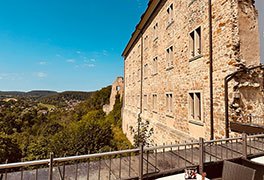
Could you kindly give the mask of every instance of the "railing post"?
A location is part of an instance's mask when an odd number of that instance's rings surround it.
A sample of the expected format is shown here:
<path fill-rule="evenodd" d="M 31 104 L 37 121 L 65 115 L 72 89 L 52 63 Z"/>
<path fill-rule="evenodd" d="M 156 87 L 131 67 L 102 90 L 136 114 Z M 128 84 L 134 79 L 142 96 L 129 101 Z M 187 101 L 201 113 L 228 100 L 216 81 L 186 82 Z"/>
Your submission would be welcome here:
<path fill-rule="evenodd" d="M 144 148 L 142 144 L 140 144 L 139 147 L 139 180 L 143 180 L 143 166 L 144 168 L 143 162 Z"/>
<path fill-rule="evenodd" d="M 243 133 L 242 136 L 243 145 L 242 150 L 242 154 L 244 158 L 247 158 L 247 134 L 245 133 Z"/>
<path fill-rule="evenodd" d="M 200 137 L 199 140 L 199 156 L 200 154 L 199 159 L 199 172 L 201 175 L 204 171 L 204 164 L 205 158 L 204 154 L 205 156 L 204 149 L 204 139 Z"/>
<path fill-rule="evenodd" d="M 50 157 L 49 168 L 49 180 L 52 180 L 53 178 L 53 162 L 54 154 L 52 153 L 50 153 Z"/>

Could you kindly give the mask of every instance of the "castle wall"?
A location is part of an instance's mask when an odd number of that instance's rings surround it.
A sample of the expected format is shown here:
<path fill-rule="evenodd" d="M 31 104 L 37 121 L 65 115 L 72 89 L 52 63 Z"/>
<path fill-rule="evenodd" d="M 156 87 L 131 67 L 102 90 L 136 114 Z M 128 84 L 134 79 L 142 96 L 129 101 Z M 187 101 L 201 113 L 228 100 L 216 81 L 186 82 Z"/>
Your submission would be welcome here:
<path fill-rule="evenodd" d="M 158 144 L 174 142 L 180 142 L 194 138 L 203 137 L 209 140 L 210 136 L 210 117 L 209 60 L 209 35 L 208 0 L 166 0 L 162 5 L 159 10 L 151 20 L 142 35 L 143 43 L 142 45 L 140 38 L 125 57 L 125 89 L 123 113 L 123 130 L 132 142 L 133 136 L 129 130 L 129 126 L 136 127 L 138 116 L 140 112 L 140 92 L 141 83 L 143 88 L 142 95 L 143 105 L 141 119 L 150 121 L 151 125 L 154 129 L 153 141 Z M 256 16 L 254 7 L 250 1 L 243 1 L 248 15 L 242 13 L 242 8 L 241 1 L 235 0 L 212 0 L 213 62 L 214 112 L 214 126 L 216 138 L 223 137 L 225 133 L 224 112 L 224 77 L 235 70 L 240 62 L 241 57 L 246 60 L 248 64 L 259 64 L 259 53 L 253 50 L 258 46 L 247 46 L 249 38 L 245 36 L 249 31 L 253 34 L 250 38 L 253 44 L 258 42 L 255 36 L 257 32 L 257 27 L 256 18 L 250 18 L 247 16 L 252 15 Z M 142 54 L 141 49 L 143 45 L 143 76 L 141 81 L 141 58 Z M 250 22 L 247 26 L 243 23 L 245 18 L 249 18 Z M 170 14 L 171 6 L 173 6 L 173 15 Z"/>

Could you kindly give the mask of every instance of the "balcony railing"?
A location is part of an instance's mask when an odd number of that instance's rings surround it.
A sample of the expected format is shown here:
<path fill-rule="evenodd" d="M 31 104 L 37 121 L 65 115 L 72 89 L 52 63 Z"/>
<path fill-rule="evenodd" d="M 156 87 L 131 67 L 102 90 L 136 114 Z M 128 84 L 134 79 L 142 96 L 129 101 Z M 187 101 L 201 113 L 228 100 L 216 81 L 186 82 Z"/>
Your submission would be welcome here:
<path fill-rule="evenodd" d="M 264 134 L 251 136 L 243 135 L 244 136 L 225 139 L 206 141 L 202 138 L 195 142 L 179 144 L 164 144 L 161 146 L 146 147 L 140 146 L 139 148 L 120 151 L 109 152 L 94 154 L 81 155 L 61 158 L 54 158 L 54 154 L 51 154 L 49 159 L 34 161 L 16 163 L 4 164 L 0 164 L 0 179 L 10 180 L 15 179 L 36 179 L 47 179 L 52 180 L 59 179 L 63 180 L 68 179 L 134 179 L 155 178 L 181 172 L 186 168 L 191 167 L 199 168 L 199 172 L 203 172 L 204 164 L 243 157 L 251 157 L 264 155 Z"/>

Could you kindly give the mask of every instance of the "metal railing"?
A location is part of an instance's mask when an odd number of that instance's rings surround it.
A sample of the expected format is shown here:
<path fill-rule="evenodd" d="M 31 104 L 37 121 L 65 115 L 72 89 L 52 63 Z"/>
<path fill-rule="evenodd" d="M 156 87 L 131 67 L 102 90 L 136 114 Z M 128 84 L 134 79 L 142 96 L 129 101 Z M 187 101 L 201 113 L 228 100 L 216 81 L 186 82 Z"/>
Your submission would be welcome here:
<path fill-rule="evenodd" d="M 249 124 L 254 125 L 264 126 L 264 116 L 258 116 L 251 114 L 247 114 L 249 115 L 243 115 L 243 116 L 238 118 L 236 121 L 238 122 L 245 123 Z"/>
<path fill-rule="evenodd" d="M 163 177 L 167 172 L 168 174 L 179 172 L 189 167 L 199 167 L 199 172 L 203 172 L 203 168 L 206 163 L 226 160 L 231 159 L 256 155 L 264 155 L 264 134 L 260 135 L 247 136 L 245 133 L 241 137 L 237 137 L 225 139 L 206 141 L 201 137 L 199 141 L 181 144 L 169 144 L 160 146 L 146 147 L 140 146 L 139 148 L 120 151 L 109 152 L 94 154 L 82 155 L 59 158 L 54 158 L 53 154 L 50 155 L 50 159 L 17 163 L 5 164 L 0 164 L 0 179 L 8 180 L 9 179 L 47 179 L 51 180 L 58 179 L 64 180 L 65 179 L 109 179 L 143 179 L 162 174 Z"/>

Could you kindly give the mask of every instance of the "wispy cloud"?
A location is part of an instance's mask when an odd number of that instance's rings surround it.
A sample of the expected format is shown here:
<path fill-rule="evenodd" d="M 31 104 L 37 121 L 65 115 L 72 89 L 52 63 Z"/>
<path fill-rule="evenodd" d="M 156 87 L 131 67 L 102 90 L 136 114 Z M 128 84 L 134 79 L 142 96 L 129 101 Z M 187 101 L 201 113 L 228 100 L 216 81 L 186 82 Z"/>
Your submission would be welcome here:
<path fill-rule="evenodd" d="M 48 63 L 45 61 L 41 61 L 37 64 L 42 65 L 46 65 Z"/>
<path fill-rule="evenodd" d="M 96 60 L 92 58 L 93 59 L 90 59 L 91 62 L 95 62 Z"/>
<path fill-rule="evenodd" d="M 86 67 L 91 68 L 95 67 L 95 64 L 91 64 L 93 63 L 89 64 L 85 64 L 82 66 Z"/>
<path fill-rule="evenodd" d="M 56 57 L 61 57 L 61 55 L 60 54 L 56 54 Z"/>
<path fill-rule="evenodd" d="M 11 80 L 11 81 L 15 80 L 19 80 L 23 79 L 24 74 L 22 73 L 1 73 L 0 76 L 0 80 Z"/>
<path fill-rule="evenodd" d="M 77 54 L 81 54 L 81 51 L 76 51 Z"/>
<path fill-rule="evenodd" d="M 75 63 L 77 61 L 74 59 L 67 59 L 66 62 L 71 63 Z"/>
<path fill-rule="evenodd" d="M 36 75 L 37 77 L 43 79 L 41 78 L 46 78 L 48 75 L 46 73 L 42 72 L 37 72 Z"/>

